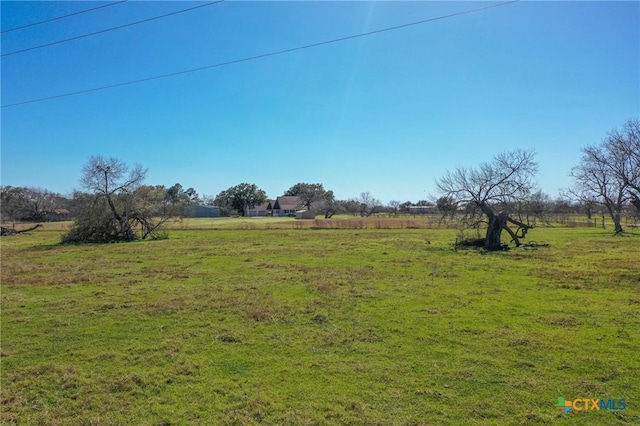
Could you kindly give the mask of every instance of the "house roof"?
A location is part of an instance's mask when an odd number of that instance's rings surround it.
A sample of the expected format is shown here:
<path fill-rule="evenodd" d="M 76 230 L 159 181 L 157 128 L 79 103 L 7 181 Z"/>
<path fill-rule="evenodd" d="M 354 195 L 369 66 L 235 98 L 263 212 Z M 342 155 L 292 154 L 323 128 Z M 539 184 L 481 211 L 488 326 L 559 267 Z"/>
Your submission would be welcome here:
<path fill-rule="evenodd" d="M 302 201 L 299 196 L 279 196 L 274 204 L 273 209 L 288 210 L 296 210 L 303 206 Z"/>
<path fill-rule="evenodd" d="M 265 211 L 270 209 L 271 204 L 271 200 L 268 200 L 265 202 L 255 206 L 252 208 L 251 208 L 247 210 L 256 211 Z"/>

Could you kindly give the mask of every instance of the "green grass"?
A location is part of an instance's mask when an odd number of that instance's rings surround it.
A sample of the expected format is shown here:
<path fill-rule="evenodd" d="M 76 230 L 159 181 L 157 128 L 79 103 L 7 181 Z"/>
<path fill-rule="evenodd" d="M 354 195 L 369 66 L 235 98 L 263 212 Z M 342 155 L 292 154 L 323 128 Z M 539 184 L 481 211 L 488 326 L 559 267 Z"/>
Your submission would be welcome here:
<path fill-rule="evenodd" d="M 338 229 L 294 229 L 271 218 L 254 229 L 230 220 L 181 222 L 167 240 L 101 245 L 57 245 L 61 232 L 54 227 L 1 240 L 2 314 L 1 424 L 102 425 L 143 424 L 291 424 L 472 425 L 587 424 L 620 425 L 640 424 L 640 233 L 616 237 L 598 228 L 535 228 L 528 237 L 550 246 L 484 254 L 475 250 L 452 251 L 456 231 L 439 229 Z M 626 398 L 627 410 L 561 413 L 553 408 L 558 398 Z"/>

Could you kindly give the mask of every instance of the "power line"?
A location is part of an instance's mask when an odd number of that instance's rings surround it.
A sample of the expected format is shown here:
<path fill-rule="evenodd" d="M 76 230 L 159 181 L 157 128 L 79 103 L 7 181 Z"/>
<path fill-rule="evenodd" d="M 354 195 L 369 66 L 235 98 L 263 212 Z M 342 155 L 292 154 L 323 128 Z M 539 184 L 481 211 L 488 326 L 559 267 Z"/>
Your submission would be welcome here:
<path fill-rule="evenodd" d="M 38 49 L 71 41 L 104 33 L 124 28 L 143 23 L 182 13 L 220 3 L 226 0 L 218 0 L 193 7 L 146 19 L 103 30 L 74 37 L 49 43 L 29 48 L 18 50 L 0 55 L 2 57 L 8 56 Z"/>
<path fill-rule="evenodd" d="M 465 11 L 422 20 L 386 28 L 330 40 L 282 50 L 267 53 L 230 61 L 160 75 L 151 77 L 119 83 L 82 90 L 41 98 L 4 105 L 0 108 L 5 108 L 71 96 L 98 91 L 166 78 L 230 65 L 264 58 L 293 52 L 354 39 L 422 24 L 482 11 L 518 2 L 519 0 L 511 0 L 505 2 Z"/>
<path fill-rule="evenodd" d="M 117 5 L 128 1 L 130 0 L 122 0 L 116 2 L 80 11 L 57 17 L 52 18 L 45 20 L 13 28 L 6 30 L 1 31 L 2 34 L 31 27 L 50 22 L 85 13 L 100 9 Z"/>

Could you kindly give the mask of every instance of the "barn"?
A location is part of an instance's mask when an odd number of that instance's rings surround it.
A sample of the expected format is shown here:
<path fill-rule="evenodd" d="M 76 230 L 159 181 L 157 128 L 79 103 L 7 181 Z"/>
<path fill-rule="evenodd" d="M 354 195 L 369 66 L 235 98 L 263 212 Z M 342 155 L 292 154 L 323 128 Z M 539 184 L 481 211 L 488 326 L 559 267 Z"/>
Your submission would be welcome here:
<path fill-rule="evenodd" d="M 203 218 L 220 217 L 221 215 L 221 211 L 219 207 L 204 205 L 196 205 L 185 208 L 185 217 L 199 218 Z"/>

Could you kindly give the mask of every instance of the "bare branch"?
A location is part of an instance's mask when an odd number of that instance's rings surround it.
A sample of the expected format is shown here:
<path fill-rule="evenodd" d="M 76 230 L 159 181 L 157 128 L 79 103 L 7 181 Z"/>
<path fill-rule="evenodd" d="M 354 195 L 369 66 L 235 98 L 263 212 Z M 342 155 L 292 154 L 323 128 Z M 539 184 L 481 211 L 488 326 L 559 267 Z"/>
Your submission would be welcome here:
<path fill-rule="evenodd" d="M 636 120 L 626 121 L 620 130 L 616 129 L 612 130 L 600 145 L 583 147 L 581 162 L 571 170 L 571 175 L 574 179 L 574 188 L 570 191 L 578 200 L 589 200 L 598 203 L 604 207 L 610 215 L 615 225 L 616 233 L 622 232 L 621 219 L 622 210 L 626 204 L 634 201 L 640 194 L 640 121 Z"/>
<path fill-rule="evenodd" d="M 485 249 L 496 249 L 500 247 L 500 233 L 502 229 L 508 229 L 506 222 L 509 214 L 505 212 L 499 214 L 495 213 L 498 208 L 505 209 L 511 204 L 523 199 L 531 193 L 535 186 L 534 177 L 537 172 L 537 165 L 534 159 L 535 155 L 534 151 L 517 150 L 496 155 L 491 162 L 482 163 L 476 168 L 459 168 L 452 172 L 448 171 L 441 178 L 436 181 L 436 186 L 443 196 L 451 198 L 458 204 L 475 204 L 487 219 L 488 223 L 487 235 Z M 514 241 L 519 242 L 514 234 Z"/>

